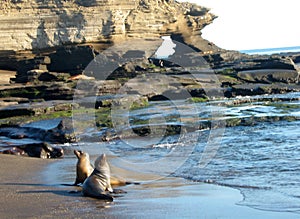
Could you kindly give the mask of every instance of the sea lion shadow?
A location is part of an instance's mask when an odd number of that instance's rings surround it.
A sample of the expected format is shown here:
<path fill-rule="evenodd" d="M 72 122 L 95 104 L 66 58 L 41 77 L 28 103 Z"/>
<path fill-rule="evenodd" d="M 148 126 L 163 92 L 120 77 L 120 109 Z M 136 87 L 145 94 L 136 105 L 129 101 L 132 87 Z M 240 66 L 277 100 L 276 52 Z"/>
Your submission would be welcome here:
<path fill-rule="evenodd" d="M 45 187 L 45 189 L 41 190 L 37 190 L 33 189 L 33 190 L 18 191 L 18 193 L 22 194 L 26 194 L 43 193 L 51 193 L 62 196 L 69 196 L 67 197 L 74 196 L 78 196 L 78 197 L 82 196 L 80 188 L 79 190 L 71 190 L 73 191 L 62 189 L 51 189 L 51 187 L 53 188 L 57 188 L 60 186 L 59 184 L 55 185 L 43 184 L 25 183 L 0 183 L 0 186 L 22 186 L 41 187 Z"/>
<path fill-rule="evenodd" d="M 82 191 L 80 190 L 75 190 L 71 191 L 65 190 L 53 190 L 50 189 L 46 190 L 34 190 L 20 191 L 17 193 L 22 194 L 46 194 L 50 193 L 61 196 L 68 197 L 80 197 L 84 199 L 94 200 L 101 201 L 105 203 L 110 202 L 112 202 L 112 200 L 110 201 L 108 200 L 95 197 L 86 197 L 82 195 Z M 111 194 L 113 198 L 122 197 L 121 193 L 113 193 Z"/>
<path fill-rule="evenodd" d="M 82 195 L 81 191 L 75 191 L 59 190 L 53 190 L 49 189 L 47 190 L 34 190 L 20 191 L 17 193 L 24 194 L 41 194 L 50 193 L 61 196 L 70 197 L 82 197 Z"/>
<path fill-rule="evenodd" d="M 40 186 L 38 187 L 45 186 L 50 186 L 46 184 L 41 184 L 27 183 L 0 183 L 0 185 L 6 186 L 4 185 L 9 186 Z"/>
<path fill-rule="evenodd" d="M 0 183 L 0 185 L 13 186 L 28 186 L 45 187 L 56 187 L 67 186 L 65 185 L 71 186 L 75 188 L 79 188 L 81 187 L 76 185 L 70 184 L 51 184 L 35 183 L 20 183 L 12 182 L 14 183 L 9 182 L 11 183 Z"/>
<path fill-rule="evenodd" d="M 21 183 L 17 183 L 13 182 L 15 183 L 0 183 L 0 186 L 22 186 L 39 187 L 43 187 L 46 189 L 40 190 L 33 189 L 31 190 L 18 191 L 17 193 L 22 194 L 43 194 L 50 193 L 61 196 L 70 197 L 84 197 L 82 194 L 81 187 L 77 186 L 74 186 L 74 190 L 59 189 L 55 189 L 53 188 L 58 188 L 62 186 L 62 184 L 53 184 L 51 185 L 47 184 Z M 113 189 L 115 190 L 111 194 L 114 198 L 121 197 L 127 192 L 121 189 Z M 91 198 L 94 199 L 96 198 Z M 97 199 L 100 200 L 102 199 Z"/>

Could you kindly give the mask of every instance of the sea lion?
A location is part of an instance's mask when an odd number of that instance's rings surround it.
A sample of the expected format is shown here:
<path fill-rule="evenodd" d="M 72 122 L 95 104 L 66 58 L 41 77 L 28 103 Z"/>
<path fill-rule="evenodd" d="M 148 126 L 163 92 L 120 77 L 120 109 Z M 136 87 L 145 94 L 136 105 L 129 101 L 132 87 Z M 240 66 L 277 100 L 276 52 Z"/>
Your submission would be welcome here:
<path fill-rule="evenodd" d="M 78 159 L 76 166 L 76 179 L 74 185 L 77 185 L 84 182 L 86 178 L 90 176 L 94 169 L 90 163 L 89 154 L 82 151 L 74 150 L 74 153 Z"/>
<path fill-rule="evenodd" d="M 108 200 L 113 201 L 113 197 L 109 194 L 109 192 L 113 192 L 113 190 L 110 183 L 110 168 L 107 162 L 105 154 L 102 154 L 96 159 L 95 164 L 95 168 L 91 175 L 84 181 L 82 188 L 82 192 L 84 196 L 95 197 L 95 198 L 104 199 Z"/>
<path fill-rule="evenodd" d="M 17 147 L 13 147 L 5 150 L 1 151 L 0 150 L 0 154 L 4 154 L 19 155 L 25 155 L 25 151 Z"/>
<path fill-rule="evenodd" d="M 72 185 L 77 185 L 84 182 L 85 179 L 89 176 L 90 176 L 94 169 L 90 162 L 89 155 L 88 153 L 82 151 L 74 150 L 74 153 L 78 159 L 76 166 L 76 179 L 74 184 Z M 111 186 L 115 187 L 116 186 L 124 186 L 130 184 L 137 184 L 139 183 L 127 182 L 127 181 L 114 176 L 111 176 L 110 178 L 110 182 Z"/>
<path fill-rule="evenodd" d="M 40 143 L 32 143 L 21 145 L 15 146 L 5 150 L 1 151 L 0 150 L 0 154 L 5 154 L 22 155 L 26 155 L 30 157 L 34 157 L 46 159 L 49 158 L 58 158 L 63 156 L 64 154 L 64 152 L 62 148 L 52 147 L 47 143 L 46 142 L 42 142 Z"/>

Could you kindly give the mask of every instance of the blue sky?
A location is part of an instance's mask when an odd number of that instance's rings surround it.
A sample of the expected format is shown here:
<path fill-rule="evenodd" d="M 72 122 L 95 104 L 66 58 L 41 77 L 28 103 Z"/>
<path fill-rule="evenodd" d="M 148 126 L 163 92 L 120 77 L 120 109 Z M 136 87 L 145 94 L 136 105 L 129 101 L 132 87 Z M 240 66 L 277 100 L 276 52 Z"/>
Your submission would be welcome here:
<path fill-rule="evenodd" d="M 211 0 L 177 0 L 180 1 L 187 1 L 196 3 L 200 5 L 209 7 L 213 13 L 218 16 L 214 23 L 208 26 L 202 31 L 203 37 L 221 47 L 227 49 L 242 50 L 251 49 L 270 48 L 296 46 L 300 46 L 300 1 L 294 0 Z"/>

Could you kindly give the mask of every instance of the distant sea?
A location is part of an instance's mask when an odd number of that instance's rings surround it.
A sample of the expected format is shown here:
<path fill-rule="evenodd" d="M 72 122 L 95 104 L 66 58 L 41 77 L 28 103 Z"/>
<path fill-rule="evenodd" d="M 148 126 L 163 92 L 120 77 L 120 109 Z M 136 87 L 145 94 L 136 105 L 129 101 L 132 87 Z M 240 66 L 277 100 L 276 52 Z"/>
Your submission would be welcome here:
<path fill-rule="evenodd" d="M 294 52 L 300 52 L 300 46 L 295 46 L 293 47 L 289 47 L 273 48 L 255 49 L 249 50 L 240 50 L 240 52 L 252 55 L 253 54 L 257 54 L 261 55 L 266 54 L 268 55 L 273 54 L 283 53 Z"/>

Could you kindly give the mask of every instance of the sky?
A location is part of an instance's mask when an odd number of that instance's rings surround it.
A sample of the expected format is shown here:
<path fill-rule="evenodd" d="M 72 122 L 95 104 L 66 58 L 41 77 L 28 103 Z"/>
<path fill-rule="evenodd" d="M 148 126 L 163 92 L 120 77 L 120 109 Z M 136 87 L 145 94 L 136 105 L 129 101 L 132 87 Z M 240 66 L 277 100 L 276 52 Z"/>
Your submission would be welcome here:
<path fill-rule="evenodd" d="M 300 27 L 299 23 L 300 19 L 300 1 L 296 0 L 177 0 L 180 1 L 186 1 L 196 3 L 202 6 L 206 6 L 212 9 L 210 11 L 219 17 L 215 21 L 202 30 L 202 36 L 206 39 L 213 42 L 218 46 L 225 49 L 242 50 L 284 47 L 300 46 Z"/>

